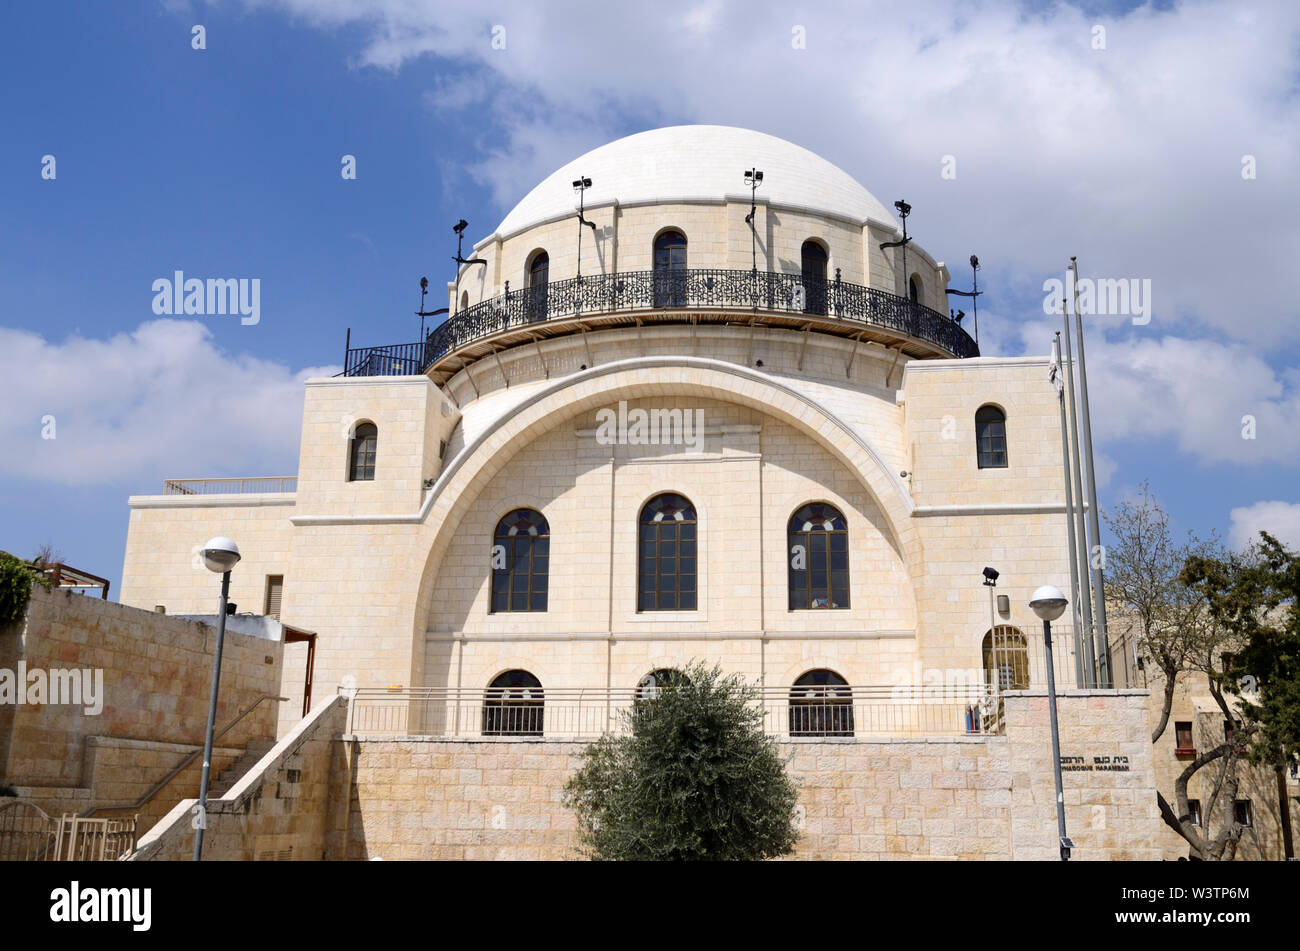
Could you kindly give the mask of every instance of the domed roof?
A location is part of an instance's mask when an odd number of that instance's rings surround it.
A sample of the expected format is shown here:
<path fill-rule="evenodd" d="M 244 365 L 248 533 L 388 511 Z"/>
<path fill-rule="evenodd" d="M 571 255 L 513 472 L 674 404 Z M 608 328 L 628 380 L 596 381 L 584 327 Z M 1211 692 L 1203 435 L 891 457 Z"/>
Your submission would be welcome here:
<path fill-rule="evenodd" d="M 895 220 L 885 206 L 846 172 L 812 152 L 780 138 L 748 129 L 709 125 L 683 125 L 636 133 L 599 147 L 564 165 L 537 185 L 504 217 L 496 232 L 504 238 L 539 223 L 572 214 L 578 206 L 572 182 L 583 175 L 594 181 L 585 196 L 588 207 L 616 198 L 622 205 L 704 199 L 717 201 L 728 195 L 748 194 L 742 172 L 754 166 L 765 174 L 757 195 L 771 204 L 799 207 L 861 221 L 869 218 L 894 224 Z"/>

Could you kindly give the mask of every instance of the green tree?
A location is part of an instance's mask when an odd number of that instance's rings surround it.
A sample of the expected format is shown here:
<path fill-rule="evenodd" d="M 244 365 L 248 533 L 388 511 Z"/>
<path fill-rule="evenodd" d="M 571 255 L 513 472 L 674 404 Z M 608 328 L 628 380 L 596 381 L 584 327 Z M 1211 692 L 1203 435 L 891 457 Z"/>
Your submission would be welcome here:
<path fill-rule="evenodd" d="M 1231 859 L 1244 827 L 1237 823 L 1233 807 L 1240 781 L 1238 766 L 1244 754 L 1243 740 L 1255 727 L 1231 702 L 1225 686 L 1231 682 L 1221 660 L 1239 649 L 1241 640 L 1213 614 L 1206 590 L 1190 583 L 1184 575 L 1185 566 L 1194 561 L 1216 562 L 1227 556 L 1215 537 L 1200 539 L 1190 532 L 1183 542 L 1173 538 L 1168 517 L 1144 481 L 1140 496 L 1122 502 L 1103 516 L 1116 541 L 1107 551 L 1107 597 L 1114 614 L 1132 619 L 1138 651 L 1160 679 L 1161 707 L 1150 739 L 1154 745 L 1167 731 L 1178 685 L 1183 681 L 1205 686 L 1225 720 L 1236 724 L 1232 737 L 1198 753 L 1175 778 L 1172 789 L 1157 790 L 1157 803 L 1162 820 L 1188 843 L 1192 858 L 1209 861 Z M 1200 824 L 1192 816 L 1189 785 L 1205 769 L 1205 797 Z"/>
<path fill-rule="evenodd" d="M 565 786 L 564 803 L 578 815 L 580 847 L 589 857 L 600 860 L 759 860 L 792 853 L 798 834 L 793 826 L 797 792 L 786 772 L 776 741 L 765 734 L 757 692 L 737 675 L 723 676 L 720 669 L 693 662 L 682 675 L 659 687 L 652 698 L 636 700 L 626 716 L 626 732 L 606 735 L 585 750 L 583 764 Z"/>
<path fill-rule="evenodd" d="M 1253 763 L 1272 765 L 1276 775 L 1286 855 L 1294 854 L 1284 776 L 1286 765 L 1300 762 L 1300 557 L 1267 532 L 1260 531 L 1260 540 L 1242 554 L 1220 558 L 1191 557 L 1181 576 L 1186 584 L 1204 593 L 1215 622 L 1232 635 L 1239 644 L 1222 679 L 1223 689 L 1236 696 L 1242 725 L 1237 743 Z"/>

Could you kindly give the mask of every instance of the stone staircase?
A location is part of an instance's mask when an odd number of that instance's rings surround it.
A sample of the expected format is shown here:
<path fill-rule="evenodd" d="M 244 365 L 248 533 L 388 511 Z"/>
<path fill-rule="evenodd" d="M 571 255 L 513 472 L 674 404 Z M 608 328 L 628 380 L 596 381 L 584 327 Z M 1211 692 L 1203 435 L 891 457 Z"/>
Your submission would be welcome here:
<path fill-rule="evenodd" d="M 233 763 L 220 771 L 210 783 L 208 796 L 209 800 L 221 798 L 275 745 L 275 740 L 252 740 L 248 744 L 243 755 Z"/>

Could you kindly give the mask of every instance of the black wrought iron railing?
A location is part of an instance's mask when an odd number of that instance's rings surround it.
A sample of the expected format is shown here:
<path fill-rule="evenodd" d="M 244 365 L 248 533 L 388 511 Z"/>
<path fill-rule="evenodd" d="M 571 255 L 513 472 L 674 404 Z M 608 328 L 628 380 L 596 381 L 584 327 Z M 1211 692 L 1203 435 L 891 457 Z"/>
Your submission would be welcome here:
<path fill-rule="evenodd" d="M 588 275 L 557 281 L 538 287 L 506 292 L 453 315 L 429 333 L 424 343 L 348 349 L 344 375 L 361 376 L 418 374 L 446 354 L 494 333 L 547 321 L 627 311 L 701 308 L 799 314 L 882 328 L 931 343 L 959 358 L 979 356 L 978 347 L 968 334 L 949 317 L 910 300 L 876 289 L 835 280 L 811 279 L 799 274 L 716 269 L 683 269 Z"/>

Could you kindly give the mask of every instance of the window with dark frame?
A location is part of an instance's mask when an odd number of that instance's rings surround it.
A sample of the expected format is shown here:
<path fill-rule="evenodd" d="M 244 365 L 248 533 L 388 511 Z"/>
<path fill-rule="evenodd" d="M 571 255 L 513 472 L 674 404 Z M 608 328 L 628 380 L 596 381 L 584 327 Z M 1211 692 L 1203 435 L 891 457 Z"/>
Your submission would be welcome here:
<path fill-rule="evenodd" d="M 1253 825 L 1253 806 L 1251 800 L 1247 799 L 1238 799 L 1234 801 L 1234 821 L 1242 826 L 1249 827 Z"/>
<path fill-rule="evenodd" d="M 661 690 L 671 686 L 677 688 L 689 685 L 691 681 L 683 672 L 675 668 L 659 668 L 642 677 L 637 686 L 636 696 L 637 700 L 652 700 L 657 698 Z"/>
<path fill-rule="evenodd" d="M 526 308 L 529 321 L 547 320 L 548 311 L 549 257 L 547 252 L 543 250 L 536 253 L 530 262 L 528 277 Z"/>
<path fill-rule="evenodd" d="M 541 736 L 544 732 L 544 694 L 540 681 L 528 671 L 517 669 L 505 672 L 495 678 L 485 692 L 482 731 L 483 735 L 512 735 Z"/>
<path fill-rule="evenodd" d="M 1008 467 L 1008 462 L 1005 414 L 995 406 L 987 405 L 980 408 L 975 415 L 975 424 L 977 440 L 977 461 L 979 469 Z"/>
<path fill-rule="evenodd" d="M 817 669 L 806 672 L 797 679 L 790 692 L 789 725 L 790 736 L 829 736 L 850 737 L 854 736 L 854 715 L 851 689 L 841 675 L 829 669 Z"/>
<path fill-rule="evenodd" d="M 1189 818 L 1192 824 L 1198 826 L 1202 825 L 1201 803 L 1199 799 L 1188 799 L 1189 813 Z"/>
<path fill-rule="evenodd" d="M 681 495 L 666 493 L 653 498 L 643 507 L 639 522 L 638 578 L 638 611 L 694 611 L 697 606 L 697 520 L 693 504 Z"/>
<path fill-rule="evenodd" d="M 827 269 L 828 257 L 825 249 L 818 241 L 808 240 L 803 243 L 801 250 L 801 277 L 805 297 L 804 312 L 824 316 L 827 312 Z"/>
<path fill-rule="evenodd" d="M 687 239 L 681 231 L 670 230 L 662 233 L 655 239 L 653 259 L 654 277 L 654 306 L 658 308 L 686 306 Z"/>
<path fill-rule="evenodd" d="M 1190 754 L 1195 752 L 1193 737 L 1193 724 L 1189 721 L 1175 721 L 1175 754 Z"/>
<path fill-rule="evenodd" d="M 508 513 L 497 525 L 493 538 L 492 567 L 491 613 L 522 612 L 546 612 L 548 600 L 549 553 L 549 524 L 541 514 L 531 509 L 521 508 Z"/>
<path fill-rule="evenodd" d="M 372 423 L 362 423 L 355 428 L 352 444 L 349 472 L 349 481 L 372 481 L 375 477 L 377 446 L 377 427 Z"/>
<path fill-rule="evenodd" d="M 810 503 L 797 510 L 789 521 L 787 546 L 789 600 L 789 610 L 818 609 L 847 609 L 850 605 L 847 524 L 839 510 L 827 503 Z"/>

